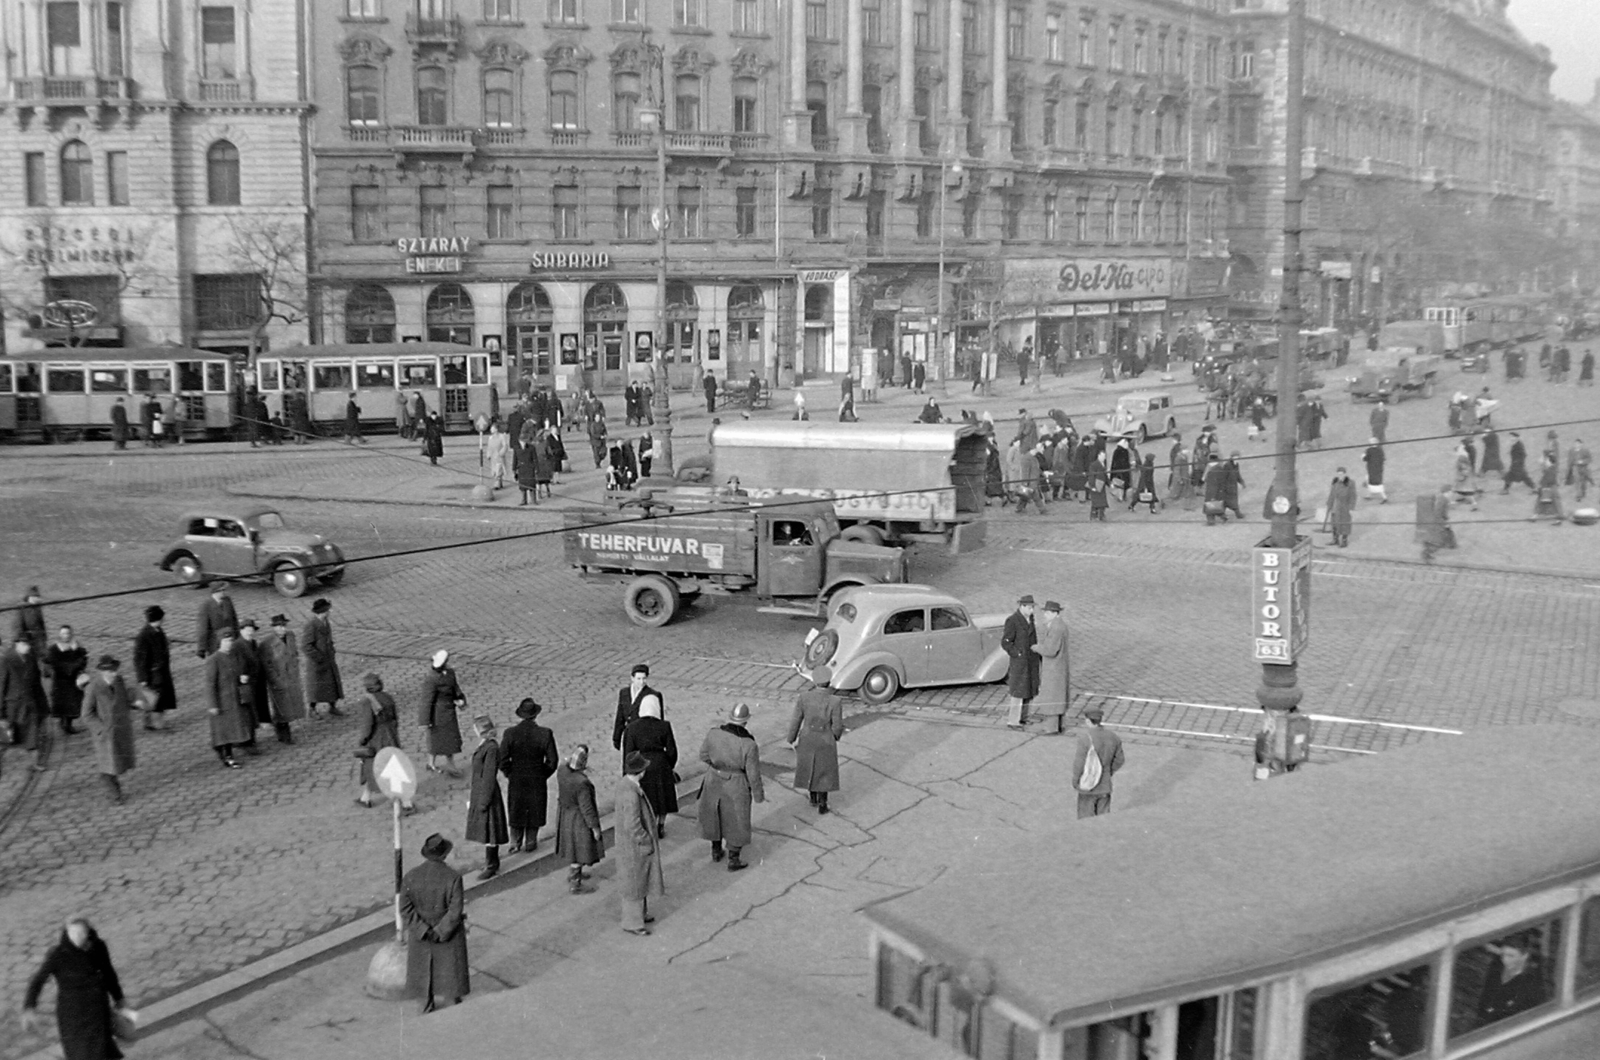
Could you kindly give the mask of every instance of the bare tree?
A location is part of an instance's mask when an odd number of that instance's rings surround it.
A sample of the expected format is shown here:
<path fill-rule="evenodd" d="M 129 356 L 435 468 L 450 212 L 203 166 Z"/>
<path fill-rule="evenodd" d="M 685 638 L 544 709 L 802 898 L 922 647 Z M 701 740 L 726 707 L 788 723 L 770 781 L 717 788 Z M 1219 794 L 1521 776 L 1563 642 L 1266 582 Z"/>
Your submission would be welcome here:
<path fill-rule="evenodd" d="M 0 239 L 0 316 L 16 320 L 33 329 L 57 326 L 66 332 L 66 346 L 75 347 L 87 342 L 93 326 L 120 326 L 121 296 L 130 291 L 141 297 L 150 296 L 158 274 L 150 265 L 150 249 L 155 240 L 155 226 L 113 222 L 87 225 L 75 217 L 68 221 L 47 208 L 26 215 L 18 239 Z M 95 292 L 99 297 L 99 317 L 88 322 L 52 309 L 51 281 L 86 281 L 111 280 Z"/>
<path fill-rule="evenodd" d="M 274 321 L 290 326 L 306 321 L 310 316 L 312 296 L 307 271 L 308 249 L 304 221 L 300 218 L 253 215 L 229 215 L 230 249 L 236 271 L 258 277 L 259 315 L 253 320 L 249 346 L 249 365 L 254 367 L 264 346 L 267 332 Z"/>

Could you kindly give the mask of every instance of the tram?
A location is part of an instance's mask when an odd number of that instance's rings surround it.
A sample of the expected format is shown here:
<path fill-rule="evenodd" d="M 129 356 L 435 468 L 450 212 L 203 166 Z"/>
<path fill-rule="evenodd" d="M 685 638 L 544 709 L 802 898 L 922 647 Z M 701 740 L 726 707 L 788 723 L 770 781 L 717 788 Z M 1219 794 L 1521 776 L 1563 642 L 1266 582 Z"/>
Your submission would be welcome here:
<path fill-rule="evenodd" d="M 172 398 L 184 401 L 184 435 L 195 439 L 223 435 L 233 424 L 234 366 L 228 355 L 177 346 L 48 348 L 0 358 L 0 437 L 22 442 L 59 441 L 109 435 L 112 405 L 123 397 L 130 424 L 139 424 L 139 402 L 152 393 L 164 405 Z"/>
<path fill-rule="evenodd" d="M 1521 295 L 1444 302 L 1446 303 L 1424 309 L 1424 320 L 1441 324 L 1444 330 L 1446 355 L 1451 357 L 1483 350 L 1504 348 L 1543 337 L 1548 320 L 1538 296 Z"/>
<path fill-rule="evenodd" d="M 336 344 L 292 347 L 262 355 L 257 362 L 257 385 L 273 412 L 283 411 L 282 398 L 297 391 L 306 397 L 312 422 L 325 426 L 343 423 L 348 400 L 353 392 L 365 425 L 395 424 L 398 394 L 409 400 L 419 392 L 429 410 L 440 412 L 446 432 L 471 431 L 478 415 L 495 415 L 498 398 L 507 391 L 494 380 L 505 375 L 500 352 L 441 342 L 408 343 Z"/>
<path fill-rule="evenodd" d="M 1123 810 L 1051 833 L 987 837 L 963 848 L 960 861 L 932 883 L 868 906 L 877 1007 L 978 1060 L 1465 1060 L 1600 1057 L 1600 778 L 1595 772 L 1600 733 L 1573 725 L 1488 728 L 1239 787 L 1206 801 Z"/>

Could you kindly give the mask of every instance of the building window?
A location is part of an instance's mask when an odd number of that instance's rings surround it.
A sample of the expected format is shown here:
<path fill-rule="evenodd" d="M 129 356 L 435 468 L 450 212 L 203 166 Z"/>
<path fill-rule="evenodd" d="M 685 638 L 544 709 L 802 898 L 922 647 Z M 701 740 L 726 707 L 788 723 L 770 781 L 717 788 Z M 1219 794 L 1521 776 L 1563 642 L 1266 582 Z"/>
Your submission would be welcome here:
<path fill-rule="evenodd" d="M 1014 147 L 1020 148 L 1026 146 L 1027 134 L 1027 125 L 1025 117 L 1025 104 L 1023 94 L 1019 91 L 1008 94 L 1006 99 L 1007 119 L 1012 127 L 1012 142 Z"/>
<path fill-rule="evenodd" d="M 486 212 L 486 235 L 489 240 L 508 240 L 516 238 L 514 215 L 513 188 L 508 185 L 491 185 L 487 187 Z"/>
<path fill-rule="evenodd" d="M 1126 216 L 1126 229 L 1123 242 L 1132 242 L 1142 240 L 1145 236 L 1144 227 L 1145 217 L 1144 200 L 1136 193 L 1129 205 Z"/>
<path fill-rule="evenodd" d="M 1054 194 L 1046 194 L 1043 199 L 1044 240 L 1055 242 L 1059 237 L 1059 217 L 1058 196 Z"/>
<path fill-rule="evenodd" d="M 969 240 L 979 238 L 981 226 L 982 196 L 980 191 L 973 189 L 968 191 L 962 202 L 962 237 Z"/>
<path fill-rule="evenodd" d="M 829 13 L 827 0 L 805 0 L 806 35 L 808 39 L 830 39 L 830 32 Z"/>
<path fill-rule="evenodd" d="M 427 185 L 419 188 L 419 236 L 431 238 L 445 237 L 449 235 L 448 207 L 449 203 L 449 188 L 439 185 Z"/>
<path fill-rule="evenodd" d="M 482 17 L 485 22 L 511 22 L 516 20 L 514 5 L 515 0 L 483 0 Z"/>
<path fill-rule="evenodd" d="M 489 127 L 510 128 L 516 124 L 514 101 L 514 74 L 507 70 L 488 70 L 484 75 L 483 110 L 485 125 Z"/>
<path fill-rule="evenodd" d="M 51 74 L 69 76 L 88 72 L 88 65 L 82 44 L 82 35 L 80 19 L 80 4 L 74 0 L 59 3 L 53 0 L 45 5 L 46 25 L 46 41 L 49 54 L 48 70 Z"/>
<path fill-rule="evenodd" d="M 931 8 L 932 0 L 912 0 L 912 23 L 914 43 L 917 48 L 934 48 L 933 22 Z"/>
<path fill-rule="evenodd" d="M 613 127 L 615 132 L 634 132 L 639 130 L 638 111 L 641 100 L 641 80 L 639 75 L 634 73 L 619 73 L 613 79 Z"/>
<path fill-rule="evenodd" d="M 1089 216 L 1090 200 L 1088 196 L 1080 196 L 1076 199 L 1074 237 L 1078 243 L 1089 243 Z"/>
<path fill-rule="evenodd" d="M 1143 106 L 1136 102 L 1130 109 L 1129 148 L 1129 153 L 1136 157 L 1143 157 L 1145 153 L 1143 141 L 1144 132 L 1143 115 Z"/>
<path fill-rule="evenodd" d="M 733 95 L 733 129 L 735 133 L 751 134 L 760 133 L 760 116 L 758 94 L 758 83 L 753 78 L 735 78 L 732 85 Z"/>
<path fill-rule="evenodd" d="M 439 67 L 422 67 L 416 73 L 417 120 L 419 125 L 432 126 L 441 126 L 448 123 L 448 91 L 446 70 Z"/>
<path fill-rule="evenodd" d="M 1026 52 L 1027 12 L 1021 6 L 1011 5 L 1007 13 L 1007 29 L 1006 50 L 1009 58 L 1023 58 Z"/>
<path fill-rule="evenodd" d="M 971 88 L 961 91 L 961 115 L 965 119 L 966 139 L 966 152 L 970 155 L 977 156 L 982 154 L 984 142 L 979 118 L 978 95 L 976 89 Z"/>
<path fill-rule="evenodd" d="M 380 17 L 379 0 L 346 0 L 346 17 L 357 19 L 375 19 Z"/>
<path fill-rule="evenodd" d="M 261 278 L 258 274 L 195 275 L 194 280 L 196 327 L 203 331 L 234 331 L 247 330 L 257 325 L 263 314 Z"/>
<path fill-rule="evenodd" d="M 1206 42 L 1204 57 L 1204 83 L 1209 86 L 1215 86 L 1218 81 L 1218 63 L 1220 52 L 1220 40 L 1213 38 Z"/>
<path fill-rule="evenodd" d="M 111 206 L 127 206 L 130 202 L 128 161 L 128 154 L 124 151 L 110 151 L 106 155 L 108 201 Z"/>
<path fill-rule="evenodd" d="M 1078 49 L 1078 63 L 1082 66 L 1094 66 L 1094 20 L 1088 16 L 1081 16 L 1079 22 Z"/>
<path fill-rule="evenodd" d="M 1123 69 L 1123 62 L 1121 32 L 1122 27 L 1119 20 L 1113 19 L 1108 22 L 1106 41 L 1106 65 L 1108 70 L 1119 71 Z"/>
<path fill-rule="evenodd" d="M 1015 240 L 1020 238 L 1023 198 L 1021 192 L 1008 192 L 1003 194 L 1001 200 L 1002 222 L 1002 238 L 1008 240 Z"/>
<path fill-rule="evenodd" d="M 757 189 L 753 187 L 737 187 L 735 191 L 735 231 L 737 236 L 743 238 L 751 238 L 758 235 L 758 198 Z"/>
<path fill-rule="evenodd" d="M 352 239 L 357 242 L 377 242 L 383 238 L 382 192 L 379 187 L 371 185 L 356 185 L 351 187 L 351 229 Z"/>
<path fill-rule="evenodd" d="M 761 0 L 735 0 L 734 17 L 734 31 L 740 33 L 753 34 L 762 32 L 761 11 Z"/>
<path fill-rule="evenodd" d="M 917 198 L 916 207 L 916 236 L 920 239 L 927 239 L 932 237 L 934 233 L 936 211 L 938 207 L 938 194 L 925 186 Z"/>
<path fill-rule="evenodd" d="M 862 0 L 862 34 L 863 42 L 867 44 L 884 44 L 883 35 L 882 0 Z"/>
<path fill-rule="evenodd" d="M 1074 131 L 1073 142 L 1074 148 L 1080 151 L 1087 151 L 1089 147 L 1089 129 L 1091 117 L 1091 110 L 1089 101 L 1085 99 L 1080 99 L 1075 103 L 1074 114 Z"/>
<path fill-rule="evenodd" d="M 1237 99 L 1230 102 L 1229 117 L 1229 141 L 1232 146 L 1251 147 L 1259 146 L 1260 109 L 1258 101 L 1246 99 Z"/>
<path fill-rule="evenodd" d="M 678 233 L 682 238 L 695 239 L 704 238 L 704 192 L 700 186 L 682 186 L 677 189 L 677 213 Z"/>
<path fill-rule="evenodd" d="M 1167 73 L 1168 61 L 1168 35 L 1166 30 L 1158 31 L 1153 66 L 1155 74 L 1160 75 Z"/>
<path fill-rule="evenodd" d="M 1108 102 L 1105 111 L 1105 121 L 1104 154 L 1108 157 L 1112 157 L 1118 154 L 1119 140 L 1120 108 L 1114 104 Z"/>
<path fill-rule="evenodd" d="M 377 67 L 368 65 L 347 67 L 347 118 L 350 126 L 377 126 L 380 122 L 380 74 Z"/>
<path fill-rule="evenodd" d="M 1157 242 L 1163 242 L 1166 238 L 1166 203 L 1164 198 L 1158 197 L 1150 203 L 1149 232 L 1149 238 Z"/>
<path fill-rule="evenodd" d="M 581 0 L 549 0 L 547 10 L 547 21 L 554 23 L 578 23 L 582 21 Z"/>
<path fill-rule="evenodd" d="M 557 130 L 575 130 L 579 128 L 578 75 L 572 71 L 558 71 L 551 73 L 549 85 L 550 103 L 549 108 L 551 127 Z"/>
<path fill-rule="evenodd" d="M 612 23 L 637 24 L 642 22 L 642 0 L 611 0 L 612 8 Z"/>
<path fill-rule="evenodd" d="M 834 190 L 831 185 L 823 182 L 820 178 L 814 184 L 812 198 L 812 229 L 814 238 L 829 238 L 832 234 Z"/>
<path fill-rule="evenodd" d="M 1052 99 L 1048 99 L 1043 102 L 1042 111 L 1041 144 L 1047 148 L 1054 148 L 1057 144 L 1059 102 Z"/>
<path fill-rule="evenodd" d="M 573 240 L 581 238 L 579 190 L 576 186 L 558 186 L 553 187 L 553 235 L 556 240 Z"/>
<path fill-rule="evenodd" d="M 615 193 L 615 238 L 620 239 L 639 239 L 643 237 L 642 214 L 642 190 L 639 185 L 618 186 Z"/>
<path fill-rule="evenodd" d="M 673 21 L 675 26 L 694 27 L 704 27 L 705 20 L 703 6 L 703 0 L 673 0 Z"/>
<path fill-rule="evenodd" d="M 1219 120 L 1215 110 L 1208 112 L 1205 122 L 1203 151 L 1206 162 L 1213 162 L 1217 161 L 1219 150 Z"/>
<path fill-rule="evenodd" d="M 879 84 L 869 83 L 862 87 L 862 107 L 866 120 L 866 134 L 868 149 L 875 153 L 885 152 L 888 148 L 888 140 L 883 126 L 882 88 Z"/>
<path fill-rule="evenodd" d="M 236 14 L 233 6 L 206 6 L 201 8 L 202 76 L 205 80 L 235 80 L 238 75 L 236 48 Z"/>
<path fill-rule="evenodd" d="M 428 341 L 472 345 L 475 320 L 475 309 L 469 293 L 460 284 L 446 283 L 438 286 L 430 293 L 425 303 L 426 336 Z M 443 376 L 444 383 L 466 383 L 464 358 L 446 358 Z"/>
<path fill-rule="evenodd" d="M 1144 74 L 1148 72 L 1147 38 L 1147 31 L 1144 27 L 1140 26 L 1134 29 L 1132 45 L 1132 71 L 1137 74 Z"/>
<path fill-rule="evenodd" d="M 393 298 L 385 288 L 374 285 L 358 285 L 351 289 L 345 298 L 345 342 L 350 343 L 386 343 L 395 342 L 396 314 Z"/>
<path fill-rule="evenodd" d="M 1048 12 L 1045 16 L 1045 56 L 1047 60 L 1058 61 L 1064 59 L 1062 40 L 1062 15 L 1058 12 Z"/>
<path fill-rule="evenodd" d="M 964 54 L 975 54 L 981 51 L 980 29 L 981 27 L 979 7 L 975 0 L 961 0 L 962 37 Z"/>
<path fill-rule="evenodd" d="M 29 152 L 24 154 L 25 197 L 27 206 L 39 207 L 48 205 L 48 200 L 45 155 L 41 152 Z"/>
<path fill-rule="evenodd" d="M 81 141 L 73 140 L 64 145 L 60 153 L 60 175 L 61 201 L 63 205 L 88 205 L 93 203 L 92 157 L 89 148 Z"/>
<path fill-rule="evenodd" d="M 939 139 L 935 124 L 933 94 L 928 87 L 916 87 L 913 91 L 913 102 L 918 128 L 919 145 L 925 154 L 938 150 Z"/>
<path fill-rule="evenodd" d="M 701 107 L 701 79 L 695 75 L 679 75 L 675 81 L 675 129 L 681 131 L 698 131 L 700 127 Z"/>
<path fill-rule="evenodd" d="M 810 113 L 811 138 L 813 148 L 822 149 L 828 145 L 829 135 L 829 128 L 827 94 L 826 82 L 812 81 L 807 84 L 807 107 Z"/>
<path fill-rule="evenodd" d="M 1254 76 L 1255 44 L 1254 40 L 1244 40 L 1235 44 L 1232 51 L 1231 62 L 1231 77 L 1238 79 L 1248 79 Z"/>
<path fill-rule="evenodd" d="M 105 29 L 105 73 L 112 78 L 122 78 L 126 73 L 125 5 L 120 2 L 106 2 L 104 11 Z"/>

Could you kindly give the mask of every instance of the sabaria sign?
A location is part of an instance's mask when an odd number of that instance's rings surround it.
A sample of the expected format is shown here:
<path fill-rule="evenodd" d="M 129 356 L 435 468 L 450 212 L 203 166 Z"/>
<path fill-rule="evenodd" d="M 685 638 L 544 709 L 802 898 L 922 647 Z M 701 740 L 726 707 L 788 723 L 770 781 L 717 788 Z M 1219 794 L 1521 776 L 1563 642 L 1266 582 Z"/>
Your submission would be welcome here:
<path fill-rule="evenodd" d="M 1309 537 L 1298 537 L 1293 549 L 1258 546 L 1252 550 L 1252 633 L 1254 662 L 1291 665 L 1305 649 L 1309 636 L 1309 614 L 1311 543 Z"/>

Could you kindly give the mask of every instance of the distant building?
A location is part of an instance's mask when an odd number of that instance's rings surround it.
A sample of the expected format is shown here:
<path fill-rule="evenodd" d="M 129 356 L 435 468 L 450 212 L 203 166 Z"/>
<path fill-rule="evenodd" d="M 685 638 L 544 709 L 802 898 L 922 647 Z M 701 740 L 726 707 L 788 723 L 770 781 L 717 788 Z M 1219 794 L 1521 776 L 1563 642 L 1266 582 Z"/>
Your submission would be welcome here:
<path fill-rule="evenodd" d="M 1559 284 L 1581 295 L 1592 295 L 1600 284 L 1600 83 L 1595 96 L 1586 106 L 1557 100 L 1552 110 L 1549 125 L 1551 139 L 1549 187 L 1553 195 L 1553 231 L 1570 253 L 1567 272 L 1557 278 Z"/>

